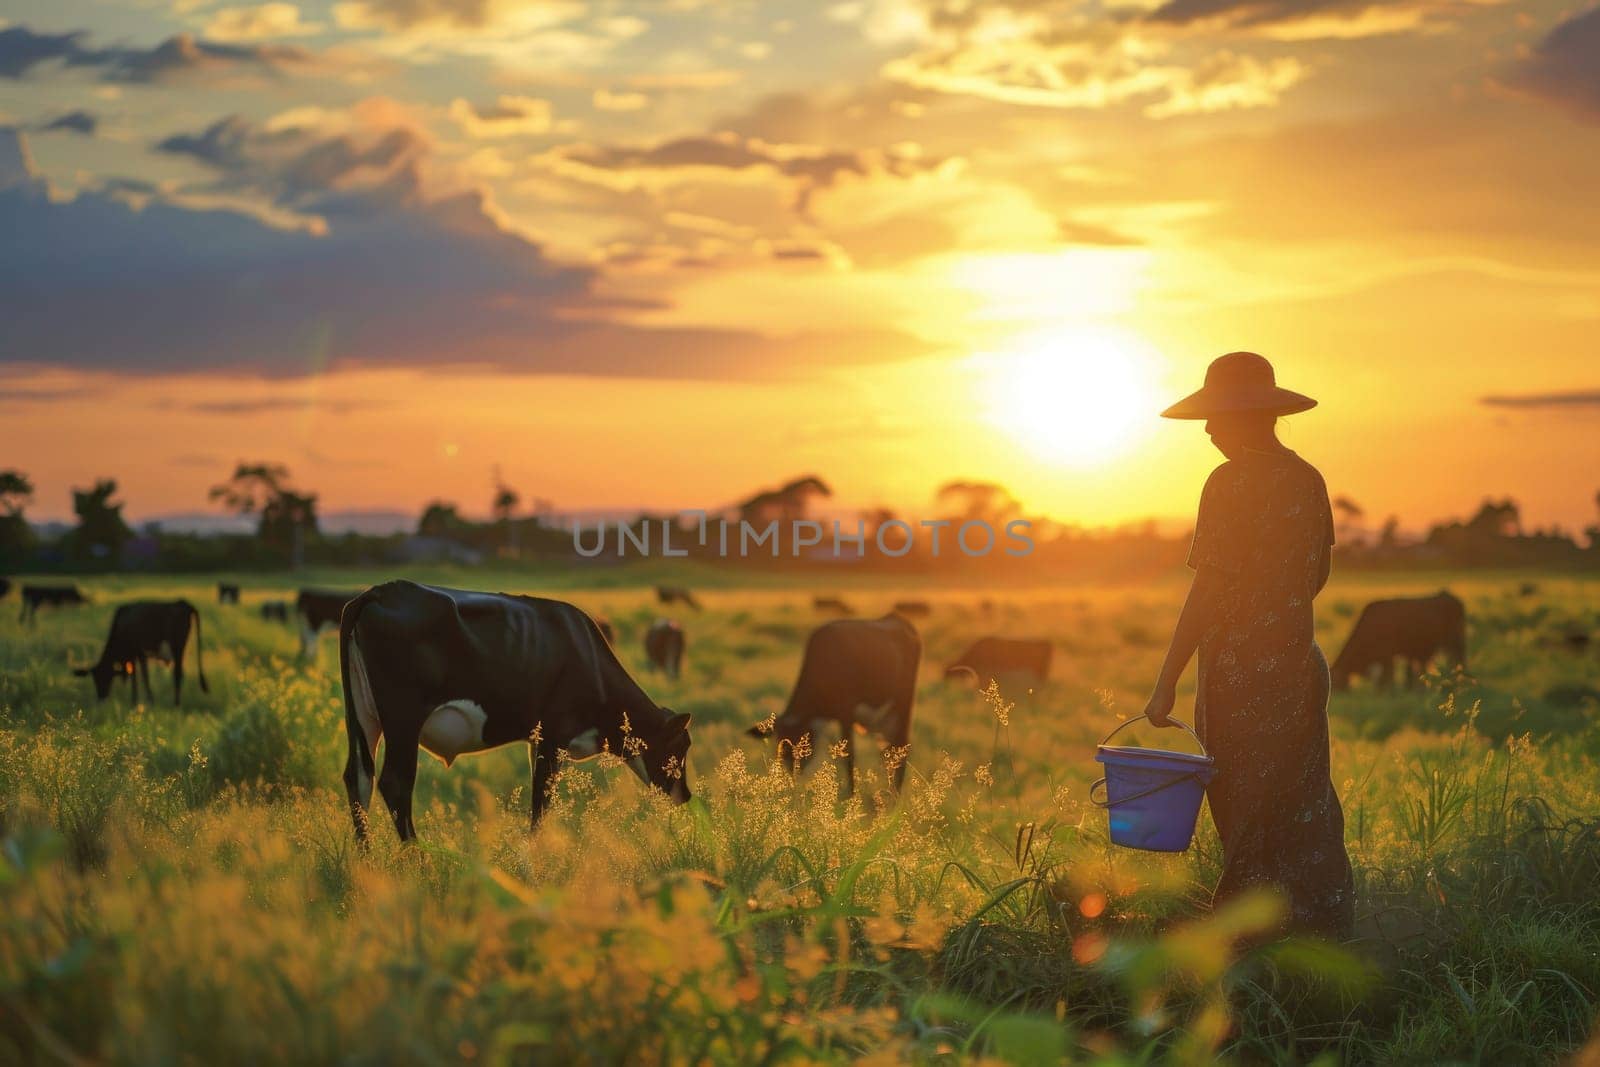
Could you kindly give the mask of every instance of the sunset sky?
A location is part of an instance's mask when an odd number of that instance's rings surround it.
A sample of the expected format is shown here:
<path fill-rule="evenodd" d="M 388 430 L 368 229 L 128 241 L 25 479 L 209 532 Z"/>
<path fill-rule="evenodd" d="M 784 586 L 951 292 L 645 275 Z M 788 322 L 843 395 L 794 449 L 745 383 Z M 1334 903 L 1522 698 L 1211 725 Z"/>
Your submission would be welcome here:
<path fill-rule="evenodd" d="M 1407 528 L 1470 511 L 1485 494 L 1516 496 L 1532 524 L 1594 522 L 1600 450 L 1600 8 L 1539 0 L 653 0 L 273 0 L 0 0 L 0 464 L 32 475 L 35 519 L 70 516 L 69 487 L 116 476 L 131 518 L 197 509 L 238 459 L 284 461 L 327 510 L 418 507 L 437 496 L 486 512 L 495 464 L 511 486 L 564 508 L 710 506 L 812 471 L 831 481 L 840 505 L 927 509 L 935 486 L 954 477 L 1002 481 L 1033 511 L 1088 524 L 1189 516 L 1214 454 L 1199 427 L 1157 418 L 1222 352 L 1249 347 L 1274 360 L 1281 383 L 1322 401 L 1286 424 L 1285 439 L 1374 517 L 1398 512 Z"/>

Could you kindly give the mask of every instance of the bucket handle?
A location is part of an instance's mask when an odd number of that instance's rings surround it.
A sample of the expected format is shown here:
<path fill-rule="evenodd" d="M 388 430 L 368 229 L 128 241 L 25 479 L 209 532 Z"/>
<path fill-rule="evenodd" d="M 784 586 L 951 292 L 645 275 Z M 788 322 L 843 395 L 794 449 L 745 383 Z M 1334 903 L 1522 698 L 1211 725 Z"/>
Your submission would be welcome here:
<path fill-rule="evenodd" d="M 1201 785 L 1205 785 L 1198 772 L 1191 773 L 1173 778 L 1127 797 L 1120 798 L 1117 803 L 1128 803 L 1191 780 L 1199 781 Z M 1089 799 L 1096 807 L 1109 808 L 1112 803 L 1109 798 L 1109 789 L 1104 799 L 1096 799 L 1094 790 L 1107 786 L 1107 779 L 1102 776 L 1089 786 Z"/>
<path fill-rule="evenodd" d="M 1204 744 L 1198 736 L 1194 729 L 1179 719 L 1169 719 L 1170 724 L 1181 728 L 1193 738 L 1201 750 L 1201 755 L 1209 757 Z M 1140 721 L 1148 721 L 1141 716 L 1126 720 L 1111 730 L 1101 741 L 1099 745 L 1105 745 L 1113 737 L 1122 730 Z"/>

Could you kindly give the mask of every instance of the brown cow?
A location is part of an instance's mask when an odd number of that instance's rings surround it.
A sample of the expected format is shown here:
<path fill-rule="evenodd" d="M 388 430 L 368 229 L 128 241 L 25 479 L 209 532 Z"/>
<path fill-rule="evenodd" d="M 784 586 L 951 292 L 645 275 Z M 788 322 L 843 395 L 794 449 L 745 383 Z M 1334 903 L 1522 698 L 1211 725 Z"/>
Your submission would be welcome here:
<path fill-rule="evenodd" d="M 842 598 L 818 596 L 813 599 L 814 610 L 823 613 L 830 613 L 845 616 L 850 616 L 854 614 L 853 610 Z"/>
<path fill-rule="evenodd" d="M 893 613 L 876 620 L 839 619 L 818 627 L 808 638 L 797 682 L 784 710 L 770 727 L 782 747 L 786 741 L 791 751 L 800 738 L 810 735 L 812 742 L 807 759 L 822 742 L 818 734 L 824 721 L 837 722 L 846 745 L 842 791 L 854 792 L 854 729 L 858 725 L 879 735 L 892 747 L 908 746 L 922 641 L 912 623 Z M 893 772 L 892 785 L 899 790 L 906 770 L 903 758 Z M 767 736 L 762 724 L 747 731 L 753 736 Z"/>
<path fill-rule="evenodd" d="M 1395 658 L 1405 660 L 1407 687 L 1411 686 L 1437 655 L 1443 653 L 1451 663 L 1466 667 L 1465 608 L 1459 599 L 1444 590 L 1429 597 L 1388 599 L 1371 602 L 1363 609 L 1346 643 L 1329 670 L 1334 690 L 1347 691 L 1352 677 L 1379 668 L 1379 684 L 1386 688 L 1393 685 Z"/>
<path fill-rule="evenodd" d="M 655 590 L 659 604 L 668 605 L 680 602 L 697 611 L 701 610 L 702 606 L 688 588 L 676 586 L 657 586 Z"/>
<path fill-rule="evenodd" d="M 980 687 L 1005 678 L 1026 678 L 1036 683 L 1042 683 L 1047 679 L 1053 650 L 1050 641 L 1039 639 L 1013 639 L 989 636 L 978 640 L 946 668 L 945 679 L 970 673 L 975 676 Z"/>
<path fill-rule="evenodd" d="M 644 644 L 650 666 L 664 672 L 669 678 L 676 679 L 680 676 L 685 646 L 685 636 L 681 626 L 674 620 L 656 619 L 648 629 L 644 638 Z"/>
<path fill-rule="evenodd" d="M 928 602 L 920 600 L 912 600 L 910 601 L 897 601 L 892 608 L 892 612 L 908 619 L 928 617 L 933 610 Z"/>

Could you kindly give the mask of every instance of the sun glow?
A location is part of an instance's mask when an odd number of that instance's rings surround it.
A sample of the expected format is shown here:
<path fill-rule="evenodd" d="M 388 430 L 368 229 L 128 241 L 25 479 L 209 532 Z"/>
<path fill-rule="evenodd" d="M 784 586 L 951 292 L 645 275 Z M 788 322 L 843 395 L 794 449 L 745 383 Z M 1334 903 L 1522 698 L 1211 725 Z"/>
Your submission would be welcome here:
<path fill-rule="evenodd" d="M 1109 329 L 1048 330 L 1027 334 L 1001 351 L 974 357 L 983 385 L 987 420 L 1041 459 L 1066 466 L 1084 468 L 1097 467 L 1130 451 L 1153 426 L 1160 406 L 1153 384 L 1158 356 L 1146 342 L 1125 330 Z"/>

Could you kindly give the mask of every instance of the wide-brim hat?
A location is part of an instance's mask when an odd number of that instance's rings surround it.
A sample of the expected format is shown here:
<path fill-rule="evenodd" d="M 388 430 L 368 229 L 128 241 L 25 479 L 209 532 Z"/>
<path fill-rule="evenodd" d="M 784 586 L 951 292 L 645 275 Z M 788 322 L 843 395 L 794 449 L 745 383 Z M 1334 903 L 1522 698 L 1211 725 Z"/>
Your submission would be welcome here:
<path fill-rule="evenodd" d="M 1271 363 L 1257 353 L 1240 351 L 1227 354 L 1216 359 L 1208 366 L 1203 387 L 1164 410 L 1161 416 L 1176 419 L 1205 419 L 1218 415 L 1248 412 L 1278 415 L 1295 414 L 1316 406 L 1317 401 L 1300 393 L 1278 387 Z"/>

